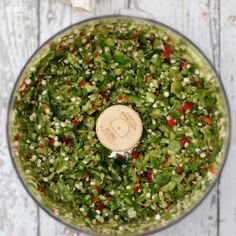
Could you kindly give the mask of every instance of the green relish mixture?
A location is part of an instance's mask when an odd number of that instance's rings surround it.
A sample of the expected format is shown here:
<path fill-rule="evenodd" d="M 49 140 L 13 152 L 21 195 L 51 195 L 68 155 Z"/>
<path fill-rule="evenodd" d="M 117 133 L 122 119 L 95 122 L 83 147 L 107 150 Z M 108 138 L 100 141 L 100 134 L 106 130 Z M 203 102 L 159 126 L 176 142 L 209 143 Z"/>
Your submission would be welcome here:
<path fill-rule="evenodd" d="M 52 214 L 79 228 L 105 234 L 123 234 L 142 232 L 160 227 L 174 220 L 192 208 L 216 177 L 222 160 L 222 151 L 224 146 L 225 120 L 226 111 L 216 77 L 211 68 L 198 51 L 174 33 L 152 23 L 122 18 L 91 21 L 75 26 L 60 37 L 54 38 L 47 47 L 40 51 L 38 57 L 33 60 L 23 74 L 13 102 L 11 127 L 12 133 L 12 150 L 23 179 L 33 194 Z M 116 153 L 114 157 L 109 157 L 112 152 L 104 147 L 96 137 L 95 128 L 97 118 L 107 107 L 118 104 L 128 105 L 138 112 L 143 123 L 143 134 L 141 140 L 133 150 L 122 153 Z"/>

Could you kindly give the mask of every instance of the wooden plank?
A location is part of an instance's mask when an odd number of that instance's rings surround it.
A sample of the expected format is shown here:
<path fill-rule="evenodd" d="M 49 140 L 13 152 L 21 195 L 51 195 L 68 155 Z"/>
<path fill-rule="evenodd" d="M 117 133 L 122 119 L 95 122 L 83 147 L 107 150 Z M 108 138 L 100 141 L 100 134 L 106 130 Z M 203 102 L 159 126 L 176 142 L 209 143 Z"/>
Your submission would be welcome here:
<path fill-rule="evenodd" d="M 113 0 L 98 0 L 97 2 L 96 11 L 96 15 L 98 16 L 103 15 L 120 14 L 121 9 L 125 8 L 126 6 L 126 1 L 124 0 L 115 1 Z"/>
<path fill-rule="evenodd" d="M 219 68 L 219 40 L 218 36 L 219 32 L 219 21 L 218 17 L 219 13 L 219 8 L 218 1 L 214 1 L 200 0 L 202 1 L 186 0 L 179 1 L 171 0 L 161 0 L 157 1 L 145 0 L 131 0 L 129 5 L 131 13 L 134 8 L 136 14 L 143 16 L 146 15 L 168 25 L 181 32 L 199 46 L 208 57 L 215 65 L 218 70 Z M 213 236 L 217 235 L 217 220 L 218 210 L 217 201 L 218 197 L 217 192 L 217 185 L 210 194 L 198 208 L 189 216 L 174 226 L 158 234 L 162 236 L 173 235 L 186 236 L 191 235 L 203 235 L 201 236 L 208 235 Z"/>
<path fill-rule="evenodd" d="M 35 6 L 37 5 L 37 0 L 27 1 L 23 1 L 11 0 L 13 1 L 2 0 L 0 3 L 1 31 L 0 40 L 0 92 L 1 96 L 0 103 L 0 126 L 1 130 L 0 137 L 0 216 L 0 236 L 22 236 L 33 236 L 37 234 L 37 207 L 33 201 L 26 192 L 16 175 L 9 155 L 5 133 L 6 133 L 6 121 L 7 107 L 10 93 L 17 76 L 23 65 L 29 57 L 38 46 L 37 39 L 37 14 Z"/>
<path fill-rule="evenodd" d="M 231 147 L 226 164 L 225 168 L 223 172 L 222 177 L 220 181 L 220 189 L 219 187 L 220 195 L 219 201 L 220 207 L 220 221 L 219 230 L 220 236 L 231 235 L 236 235 L 236 203 L 235 199 L 236 193 L 236 183 L 235 185 L 236 173 L 235 171 L 236 161 L 235 157 L 236 153 L 236 88 L 236 69 L 235 65 L 236 53 L 235 49 L 236 27 L 236 2 L 233 0 L 228 0 L 224 1 L 221 1 L 221 45 L 221 58 L 220 56 L 221 75 L 228 97 L 230 103 L 232 118 L 232 126 L 231 130 L 232 132 Z"/>
<path fill-rule="evenodd" d="M 64 3 L 62 1 L 54 0 L 39 0 L 40 4 L 39 5 L 39 24 L 40 38 L 39 40 L 41 45 L 44 42 L 56 33 L 61 30 L 65 28 L 71 24 L 71 14 L 72 8 L 70 4 Z"/>

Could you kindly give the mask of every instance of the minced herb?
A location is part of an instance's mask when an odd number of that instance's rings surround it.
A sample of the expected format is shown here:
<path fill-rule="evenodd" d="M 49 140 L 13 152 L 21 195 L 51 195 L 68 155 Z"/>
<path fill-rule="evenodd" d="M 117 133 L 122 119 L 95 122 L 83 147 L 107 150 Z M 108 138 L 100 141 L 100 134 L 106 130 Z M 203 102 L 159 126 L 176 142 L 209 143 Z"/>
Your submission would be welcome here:
<path fill-rule="evenodd" d="M 169 222 L 190 209 L 195 201 L 199 199 L 217 173 L 224 141 L 222 134 L 225 111 L 221 104 L 222 97 L 215 76 L 208 64 L 185 42 L 173 33 L 155 25 L 141 21 L 122 19 L 112 19 L 104 21 L 97 21 L 76 26 L 59 39 L 55 39 L 39 58 L 34 60 L 22 77 L 13 106 L 15 114 L 11 124 L 14 138 L 14 154 L 23 173 L 24 180 L 40 201 L 56 215 L 77 227 L 107 234 L 121 234 L 133 232 L 141 232 L 159 227 Z M 137 146 L 131 151 L 110 158 L 111 151 L 107 149 L 98 141 L 95 131 L 96 120 L 102 111 L 114 104 L 129 105 L 140 114 L 143 124 L 143 135 Z"/>

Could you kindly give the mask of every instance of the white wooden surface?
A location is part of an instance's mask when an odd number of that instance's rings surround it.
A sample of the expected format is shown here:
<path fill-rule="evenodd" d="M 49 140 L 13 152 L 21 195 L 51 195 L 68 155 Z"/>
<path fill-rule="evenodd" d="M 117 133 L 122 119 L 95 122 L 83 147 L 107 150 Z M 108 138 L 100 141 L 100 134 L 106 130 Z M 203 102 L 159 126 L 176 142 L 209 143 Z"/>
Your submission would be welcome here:
<path fill-rule="evenodd" d="M 67 236 L 78 235 L 72 230 L 67 228 L 44 213 L 27 194 L 18 179 L 12 165 L 6 143 L 6 114 L 9 95 L 18 74 L 28 57 L 47 39 L 61 29 L 75 22 L 89 17 L 107 14 L 125 14 L 152 18 L 169 25 L 181 32 L 195 42 L 207 55 L 221 75 L 230 103 L 232 114 L 232 143 L 227 162 L 220 180 L 208 197 L 192 214 L 174 226 L 156 235 L 163 236 L 236 236 L 236 112 L 236 4 L 236 0 L 97 0 L 96 11 L 92 13 L 80 13 L 73 10 L 70 5 L 61 0 L 0 0 L 0 7 L 0 236 Z"/>

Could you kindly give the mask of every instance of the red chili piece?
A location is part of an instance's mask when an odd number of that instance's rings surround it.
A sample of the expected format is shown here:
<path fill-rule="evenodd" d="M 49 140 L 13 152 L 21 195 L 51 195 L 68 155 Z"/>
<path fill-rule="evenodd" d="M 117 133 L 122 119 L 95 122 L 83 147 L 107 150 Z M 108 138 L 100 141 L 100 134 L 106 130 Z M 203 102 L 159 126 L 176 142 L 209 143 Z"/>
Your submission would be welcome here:
<path fill-rule="evenodd" d="M 167 125 L 171 128 L 173 128 L 176 124 L 177 123 L 176 119 L 175 119 L 172 117 L 168 117 L 167 120 Z"/>
<path fill-rule="evenodd" d="M 153 178 L 153 170 L 151 169 L 149 169 L 146 174 L 147 181 L 150 183 L 152 182 Z"/>
<path fill-rule="evenodd" d="M 185 112 L 184 107 L 182 105 L 178 110 L 181 115 L 183 115 Z"/>
<path fill-rule="evenodd" d="M 45 188 L 44 188 L 39 184 L 37 184 L 38 189 L 41 193 L 45 194 L 46 190 L 45 192 Z"/>
<path fill-rule="evenodd" d="M 134 192 L 139 192 L 140 188 L 140 185 L 137 185 L 133 187 Z"/>
<path fill-rule="evenodd" d="M 133 34 L 132 37 L 134 39 L 139 39 L 140 37 L 140 33 L 135 33 L 137 34 Z"/>
<path fill-rule="evenodd" d="M 103 206 L 102 200 L 101 202 L 100 200 L 96 202 L 95 205 L 95 209 L 100 211 L 104 209 L 104 204 Z"/>
<path fill-rule="evenodd" d="M 209 117 L 204 117 L 203 119 L 205 123 L 208 123 L 206 124 L 211 125 L 212 121 L 213 120 Z"/>
<path fill-rule="evenodd" d="M 96 104 L 92 104 L 92 110 L 96 111 L 97 109 L 97 105 Z"/>
<path fill-rule="evenodd" d="M 108 194 L 106 197 L 108 201 L 112 201 L 113 197 L 112 195 Z"/>
<path fill-rule="evenodd" d="M 179 166 L 178 166 L 176 171 L 177 171 L 178 174 L 182 174 L 183 172 L 183 168 Z"/>
<path fill-rule="evenodd" d="M 94 59 L 92 58 L 88 60 L 87 59 L 87 64 L 93 64 Z"/>
<path fill-rule="evenodd" d="M 182 62 L 179 64 L 179 68 L 182 69 L 186 68 L 188 64 L 184 62 Z"/>
<path fill-rule="evenodd" d="M 184 138 L 180 139 L 180 141 L 179 141 L 181 146 L 183 147 L 187 147 L 187 146 L 190 142 L 189 141 L 186 137 L 182 137 Z"/>
<path fill-rule="evenodd" d="M 166 60 L 170 61 L 170 56 L 173 51 L 173 49 L 167 45 L 164 45 L 164 51 L 163 52 Z"/>
<path fill-rule="evenodd" d="M 49 137 L 48 140 L 48 146 L 52 147 L 54 144 L 55 140 L 54 139 Z"/>
<path fill-rule="evenodd" d="M 139 159 L 140 155 L 139 153 L 133 150 L 131 153 L 131 157 L 135 159 Z"/>
<path fill-rule="evenodd" d="M 21 136 L 17 133 L 15 136 L 15 141 L 19 141 L 21 138 Z"/>
<path fill-rule="evenodd" d="M 183 115 L 183 113 L 184 115 L 186 111 L 191 111 L 193 108 L 193 104 L 190 102 L 185 102 L 185 104 L 178 109 L 179 113 Z"/>
<path fill-rule="evenodd" d="M 141 174 L 137 176 L 137 182 L 140 183 L 142 179 L 142 175 Z"/>
<path fill-rule="evenodd" d="M 82 80 L 84 81 L 81 81 L 79 85 L 81 86 L 79 87 L 84 87 L 86 85 L 86 81 Z"/>
<path fill-rule="evenodd" d="M 118 100 L 123 102 L 127 102 L 128 101 L 128 97 L 126 96 L 122 96 L 118 97 Z"/>
<path fill-rule="evenodd" d="M 107 98 L 107 96 L 105 92 L 100 92 L 100 94 L 99 95 L 101 99 L 106 100 Z"/>
<path fill-rule="evenodd" d="M 72 81 L 70 80 L 65 80 L 65 84 L 70 85 L 72 85 Z"/>
<path fill-rule="evenodd" d="M 23 92 L 28 89 L 29 86 L 30 85 L 25 82 L 23 82 L 20 86 L 20 92 Z"/>
<path fill-rule="evenodd" d="M 62 140 L 63 143 L 67 144 L 71 144 L 73 141 L 73 139 L 71 138 L 63 137 Z"/>
<path fill-rule="evenodd" d="M 77 53 L 78 49 L 76 48 L 72 48 L 70 52 L 74 54 Z"/>
<path fill-rule="evenodd" d="M 153 80 L 153 77 L 149 75 L 147 75 L 146 77 L 145 75 L 144 81 L 149 83 L 150 82 Z"/>
<path fill-rule="evenodd" d="M 80 122 L 81 121 L 77 118 L 73 118 L 71 121 L 71 122 L 74 126 L 78 126 Z"/>
<path fill-rule="evenodd" d="M 92 195 L 91 200 L 94 204 L 96 202 L 96 198 L 97 197 L 93 196 Z"/>
<path fill-rule="evenodd" d="M 192 110 L 193 108 L 193 104 L 190 102 L 186 102 L 184 105 L 184 110 L 187 111 L 188 110 Z"/>
<path fill-rule="evenodd" d="M 99 187 L 96 187 L 96 190 L 98 194 L 101 194 L 103 191 L 103 189 Z"/>
<path fill-rule="evenodd" d="M 59 51 L 63 52 L 65 50 L 65 46 L 62 44 L 60 44 L 59 47 Z"/>
<path fill-rule="evenodd" d="M 85 180 L 89 177 L 89 173 L 86 171 L 85 171 L 82 177 L 83 180 Z"/>
<path fill-rule="evenodd" d="M 92 39 L 89 37 L 88 39 L 87 37 L 86 44 L 91 44 L 92 43 Z"/>

